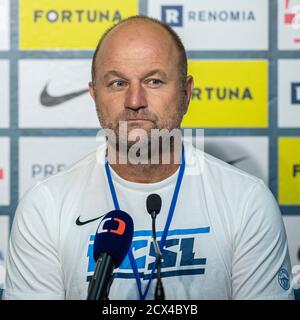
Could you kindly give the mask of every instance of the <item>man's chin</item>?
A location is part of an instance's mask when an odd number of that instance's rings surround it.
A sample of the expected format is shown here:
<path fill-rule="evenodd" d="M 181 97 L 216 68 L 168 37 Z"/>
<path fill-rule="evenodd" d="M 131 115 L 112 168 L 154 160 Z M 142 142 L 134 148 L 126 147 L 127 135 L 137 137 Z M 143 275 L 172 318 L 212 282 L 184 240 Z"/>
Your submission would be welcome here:
<path fill-rule="evenodd" d="M 131 121 L 127 122 L 127 134 L 129 135 L 132 131 L 136 129 L 137 130 L 144 130 L 148 133 L 146 134 L 150 134 L 151 130 L 156 128 L 153 122 L 141 120 L 133 120 L 135 121 Z M 137 133 L 138 135 L 138 132 Z"/>
<path fill-rule="evenodd" d="M 151 145 L 150 139 L 141 139 L 139 140 L 134 141 L 132 140 L 127 140 L 126 143 L 127 147 L 127 151 L 128 151 L 133 148 L 149 150 L 147 149 L 152 146 Z M 125 146 L 125 141 L 124 141 L 119 144 Z"/>

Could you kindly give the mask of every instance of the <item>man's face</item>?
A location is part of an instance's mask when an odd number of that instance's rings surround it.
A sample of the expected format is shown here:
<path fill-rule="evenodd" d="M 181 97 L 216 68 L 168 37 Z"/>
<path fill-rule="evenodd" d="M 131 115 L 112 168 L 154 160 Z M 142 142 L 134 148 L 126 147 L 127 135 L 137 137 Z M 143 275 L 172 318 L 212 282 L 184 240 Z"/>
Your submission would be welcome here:
<path fill-rule="evenodd" d="M 179 55 L 175 45 L 166 31 L 159 26 L 139 21 L 122 25 L 113 30 L 103 42 L 97 56 L 95 67 L 95 79 L 94 84 L 90 83 L 90 92 L 95 101 L 100 122 L 103 128 L 113 129 L 118 139 L 119 121 L 127 121 L 128 133 L 133 129 L 138 128 L 146 130 L 149 138 L 151 129 L 168 129 L 179 128 L 191 94 L 193 81 L 189 76 L 186 85 L 182 85 L 178 64 L 179 60 Z"/>

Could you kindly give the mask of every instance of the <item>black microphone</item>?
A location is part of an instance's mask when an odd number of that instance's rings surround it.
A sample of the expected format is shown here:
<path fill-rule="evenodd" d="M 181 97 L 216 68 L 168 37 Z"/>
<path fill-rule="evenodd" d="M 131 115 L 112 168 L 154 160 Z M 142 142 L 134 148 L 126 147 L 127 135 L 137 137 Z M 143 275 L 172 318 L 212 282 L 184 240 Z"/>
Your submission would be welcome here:
<path fill-rule="evenodd" d="M 153 243 L 156 256 L 156 257 L 157 279 L 155 291 L 155 300 L 165 300 L 165 296 L 160 271 L 161 273 L 162 254 L 158 245 L 156 238 L 156 228 L 155 224 L 156 220 L 156 217 L 159 213 L 161 209 L 162 203 L 161 197 L 157 194 L 152 194 L 147 197 L 146 204 L 147 210 L 150 215 L 151 215 L 152 221 L 152 231 Z"/>
<path fill-rule="evenodd" d="M 105 215 L 98 227 L 95 235 L 93 256 L 94 254 L 94 260 L 97 262 L 94 273 L 89 285 L 87 300 L 108 300 L 109 292 L 113 279 L 113 271 L 121 265 L 127 254 L 130 248 L 133 236 L 133 230 L 134 230 L 132 218 L 125 212 L 120 210 L 114 210 Z"/>

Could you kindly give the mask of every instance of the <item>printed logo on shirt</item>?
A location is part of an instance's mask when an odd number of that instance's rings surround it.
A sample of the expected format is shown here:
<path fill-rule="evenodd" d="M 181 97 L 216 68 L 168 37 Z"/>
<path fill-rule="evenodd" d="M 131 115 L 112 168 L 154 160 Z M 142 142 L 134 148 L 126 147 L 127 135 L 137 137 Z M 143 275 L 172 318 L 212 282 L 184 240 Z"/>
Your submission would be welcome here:
<path fill-rule="evenodd" d="M 138 15 L 138 0 L 131 0 L 123 1 L 119 0 L 109 1 L 89 0 L 91 1 L 79 0 L 53 0 L 49 1 L 39 0 L 19 0 L 20 24 L 20 49 L 25 50 L 29 50 L 80 49 L 87 50 L 94 49 L 98 40 L 105 30 L 122 20 L 132 15 Z"/>
<path fill-rule="evenodd" d="M 161 273 L 162 278 L 168 277 L 188 275 L 205 274 L 205 268 L 207 263 L 207 259 L 201 255 L 201 247 L 203 240 L 210 232 L 210 227 L 205 227 L 201 228 L 170 230 L 162 252 L 163 258 Z M 146 280 L 150 278 L 155 262 L 155 252 L 152 240 L 152 230 L 142 230 L 134 232 L 132 244 L 133 252 L 141 280 Z M 121 266 L 114 273 L 114 278 L 134 278 L 134 276 L 128 255 L 127 255 Z M 96 263 L 93 258 L 93 253 L 94 235 L 91 235 L 87 254 L 88 260 L 88 272 L 87 281 L 89 282 L 94 271 Z M 158 244 L 163 232 L 157 232 Z M 154 278 L 156 277 L 156 273 L 154 273 Z"/>
<path fill-rule="evenodd" d="M 288 290 L 290 287 L 289 275 L 286 269 L 282 268 L 278 273 L 278 281 L 280 285 L 284 290 Z"/>
<path fill-rule="evenodd" d="M 183 117 L 182 127 L 268 127 L 268 119 L 268 62 L 263 60 L 254 60 L 250 61 L 242 60 L 233 61 L 195 60 L 189 60 L 189 74 L 193 75 L 195 79 L 195 86 L 192 93 L 191 102 L 187 114 Z"/>
<path fill-rule="evenodd" d="M 75 220 L 76 225 L 80 226 L 96 221 L 100 219 L 100 218 L 104 216 L 105 215 L 102 215 L 98 217 L 93 219 L 82 221 L 80 220 L 80 216 L 77 217 L 76 222 Z"/>

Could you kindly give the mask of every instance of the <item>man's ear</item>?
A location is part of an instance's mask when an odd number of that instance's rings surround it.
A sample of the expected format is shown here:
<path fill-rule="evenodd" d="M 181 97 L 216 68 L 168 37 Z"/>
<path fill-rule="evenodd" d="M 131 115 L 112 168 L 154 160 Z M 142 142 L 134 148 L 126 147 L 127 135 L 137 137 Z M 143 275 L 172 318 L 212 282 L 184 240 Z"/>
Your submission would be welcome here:
<path fill-rule="evenodd" d="M 194 81 L 193 76 L 189 75 L 190 76 L 187 76 L 186 82 L 184 86 L 185 99 L 184 100 L 184 114 L 186 114 L 188 110 L 189 102 L 190 104 L 190 99 L 191 99 L 194 86 Z"/>
<path fill-rule="evenodd" d="M 89 83 L 89 91 L 90 95 L 93 99 L 95 102 L 95 96 L 94 83 L 95 82 L 91 81 Z"/>

